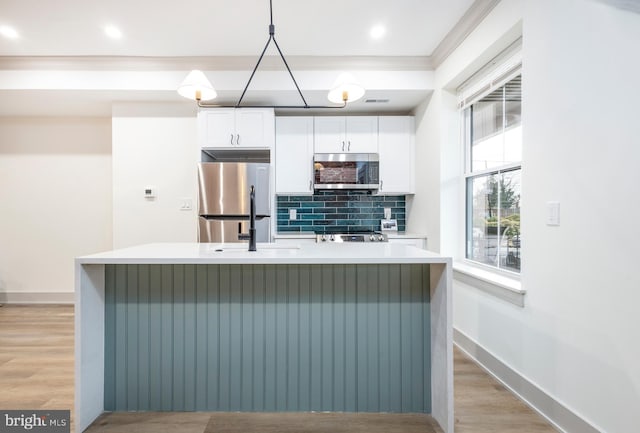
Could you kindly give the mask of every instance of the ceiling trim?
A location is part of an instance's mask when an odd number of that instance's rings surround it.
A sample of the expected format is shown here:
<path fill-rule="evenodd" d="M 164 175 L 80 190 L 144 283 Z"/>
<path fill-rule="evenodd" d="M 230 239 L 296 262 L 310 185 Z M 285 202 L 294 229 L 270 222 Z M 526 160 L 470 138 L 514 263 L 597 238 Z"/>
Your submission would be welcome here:
<path fill-rule="evenodd" d="M 0 60 L 0 70 L 111 70 L 134 71 L 177 71 L 199 69 L 208 71 L 241 70 L 250 70 L 254 67 L 257 57 L 251 56 L 170 57 L 115 56 L 2 56 Z M 290 56 L 287 60 L 292 70 L 373 70 L 396 71 L 433 71 L 432 57 L 423 56 Z M 282 70 L 284 66 L 279 56 L 265 56 L 260 65 L 260 70 Z"/>
<path fill-rule="evenodd" d="M 634 0 L 596 0 L 602 3 L 607 4 L 616 8 L 636 13 L 640 13 L 640 3 Z"/>
<path fill-rule="evenodd" d="M 443 39 L 438 45 L 430 57 L 433 69 L 439 67 L 446 59 L 466 38 L 498 4 L 501 0 L 475 0 L 474 2 L 452 29 Z"/>

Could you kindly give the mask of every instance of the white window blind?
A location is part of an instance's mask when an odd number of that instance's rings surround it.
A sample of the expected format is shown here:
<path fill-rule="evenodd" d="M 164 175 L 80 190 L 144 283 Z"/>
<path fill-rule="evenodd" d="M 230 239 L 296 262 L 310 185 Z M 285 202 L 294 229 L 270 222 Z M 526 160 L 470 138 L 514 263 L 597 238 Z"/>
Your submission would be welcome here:
<path fill-rule="evenodd" d="M 485 66 L 467 80 L 457 89 L 458 99 L 458 108 L 462 110 L 492 92 L 517 76 L 521 74 L 522 64 L 522 41 L 519 39 L 493 59 Z"/>

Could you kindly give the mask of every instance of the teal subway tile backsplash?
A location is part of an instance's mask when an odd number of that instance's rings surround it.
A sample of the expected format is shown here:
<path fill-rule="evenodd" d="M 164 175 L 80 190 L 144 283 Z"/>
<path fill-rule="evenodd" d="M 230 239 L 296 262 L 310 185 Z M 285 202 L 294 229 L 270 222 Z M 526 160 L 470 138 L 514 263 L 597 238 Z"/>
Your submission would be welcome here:
<path fill-rule="evenodd" d="M 406 201 L 404 195 L 392 196 L 378 196 L 366 191 L 318 191 L 312 196 L 277 196 L 277 231 L 282 232 L 313 232 L 324 233 L 351 232 L 367 230 L 379 230 L 385 207 L 391 208 L 392 218 L 397 220 L 399 232 L 405 230 Z M 298 215 L 296 220 L 289 221 L 289 209 L 296 209 Z"/>

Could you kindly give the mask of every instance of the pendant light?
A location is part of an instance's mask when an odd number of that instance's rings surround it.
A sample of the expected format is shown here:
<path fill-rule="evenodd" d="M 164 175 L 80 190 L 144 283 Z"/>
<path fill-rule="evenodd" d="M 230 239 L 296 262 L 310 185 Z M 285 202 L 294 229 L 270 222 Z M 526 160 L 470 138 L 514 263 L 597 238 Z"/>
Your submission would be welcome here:
<path fill-rule="evenodd" d="M 334 85 L 327 95 L 329 102 L 338 103 L 342 102 L 347 103 L 361 99 L 365 92 L 364 86 L 363 88 L 351 73 L 342 73 L 335 82 Z"/>
<path fill-rule="evenodd" d="M 202 71 L 196 70 L 191 71 L 180 85 L 177 90 L 180 95 L 190 99 L 196 100 L 199 107 L 270 108 L 297 109 L 338 109 L 346 107 L 347 103 L 360 99 L 366 91 L 355 79 L 351 74 L 344 73 L 340 75 L 329 92 L 328 97 L 329 101 L 339 105 L 312 106 L 308 104 L 275 38 L 275 27 L 273 23 L 272 0 L 269 0 L 270 14 L 269 37 L 265 46 L 238 101 L 235 105 L 220 105 L 201 102 L 214 99 L 218 94 Z M 241 105 L 244 96 L 272 40 L 293 82 L 302 101 L 303 105 Z"/>
<path fill-rule="evenodd" d="M 198 101 L 205 101 L 214 99 L 217 97 L 217 93 L 210 82 L 201 70 L 192 70 L 187 76 L 180 85 L 177 90 L 180 95 L 184 97 Z"/>

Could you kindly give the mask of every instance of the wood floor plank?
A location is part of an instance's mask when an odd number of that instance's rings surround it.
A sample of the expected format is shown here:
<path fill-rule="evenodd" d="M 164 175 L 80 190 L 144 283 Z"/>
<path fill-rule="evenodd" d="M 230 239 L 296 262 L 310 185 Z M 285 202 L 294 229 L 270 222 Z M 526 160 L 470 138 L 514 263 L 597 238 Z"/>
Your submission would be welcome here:
<path fill-rule="evenodd" d="M 423 414 L 411 414 L 403 413 L 393 414 L 371 413 L 253 413 L 248 415 L 243 413 L 214 413 L 203 433 L 242 433 L 249 432 L 272 433 L 322 433 L 326 432 L 337 433 L 443 433 L 430 416 Z"/>
<path fill-rule="evenodd" d="M 73 415 L 74 377 L 74 325 L 73 306 L 43 305 L 4 305 L 0 310 L 0 406 L 4 409 L 69 409 Z"/>
<path fill-rule="evenodd" d="M 489 432 L 512 433 L 554 433 L 558 431 L 531 409 L 496 380 L 488 374 L 472 360 L 459 350 L 454 348 L 454 399 L 455 433 L 480 433 Z"/>

